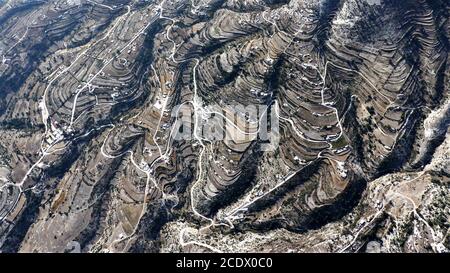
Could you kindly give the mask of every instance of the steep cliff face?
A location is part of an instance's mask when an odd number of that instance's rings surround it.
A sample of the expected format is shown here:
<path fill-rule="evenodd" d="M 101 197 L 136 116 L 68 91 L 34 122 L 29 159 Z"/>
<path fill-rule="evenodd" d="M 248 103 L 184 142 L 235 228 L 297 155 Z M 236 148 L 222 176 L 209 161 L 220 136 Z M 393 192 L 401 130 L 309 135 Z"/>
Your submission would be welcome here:
<path fill-rule="evenodd" d="M 0 250 L 8 252 L 68 252 L 75 246 L 84 252 L 255 251 L 300 252 L 310 251 L 331 252 L 379 251 L 388 252 L 449 252 L 449 181 L 450 67 L 448 63 L 450 27 L 448 1 L 434 0 L 389 1 L 381 0 L 292 0 L 288 1 L 246 0 L 68 1 L 16 1 L 0 3 L 0 202 Z"/>

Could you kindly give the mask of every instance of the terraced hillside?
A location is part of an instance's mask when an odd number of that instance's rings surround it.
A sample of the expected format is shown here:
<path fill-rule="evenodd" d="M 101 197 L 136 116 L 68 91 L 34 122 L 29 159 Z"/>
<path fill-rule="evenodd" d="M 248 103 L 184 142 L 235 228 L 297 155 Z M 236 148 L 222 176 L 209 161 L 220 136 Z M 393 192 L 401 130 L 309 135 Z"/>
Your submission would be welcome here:
<path fill-rule="evenodd" d="M 12 0 L 0 2 L 0 249 L 4 252 L 287 252 L 450 252 L 450 67 L 449 63 L 450 3 L 444 0 L 127 0 L 69 0 L 39 1 Z"/>

